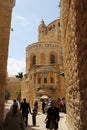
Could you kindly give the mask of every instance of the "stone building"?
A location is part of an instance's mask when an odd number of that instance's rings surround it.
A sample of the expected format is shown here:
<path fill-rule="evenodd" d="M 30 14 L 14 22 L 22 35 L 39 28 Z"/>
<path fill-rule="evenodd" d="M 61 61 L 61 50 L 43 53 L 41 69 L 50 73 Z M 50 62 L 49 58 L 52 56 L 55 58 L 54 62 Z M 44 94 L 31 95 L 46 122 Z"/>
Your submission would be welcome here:
<path fill-rule="evenodd" d="M 26 98 L 30 103 L 30 104 L 32 107 L 35 100 L 41 101 L 40 100 L 40 99 L 42 96 L 46 96 L 50 98 L 56 98 L 54 99 L 65 97 L 65 89 L 64 80 L 63 69 L 62 52 L 61 39 L 60 20 L 58 19 L 54 21 L 47 26 L 45 24 L 43 20 L 42 19 L 41 23 L 38 28 L 38 42 L 32 44 L 26 47 L 26 73 L 22 82 L 22 98 Z"/>
<path fill-rule="evenodd" d="M 67 122 L 69 129 L 70 130 L 87 130 L 87 0 L 61 0 L 61 36 L 62 42 L 60 42 L 63 46 L 63 58 L 64 68 L 65 80 L 66 90 L 67 110 Z M 14 0 L 0 0 L 0 60 L 0 110 L 0 130 L 2 130 L 2 126 L 4 109 L 4 92 L 6 84 L 7 63 L 8 53 L 9 39 L 10 29 L 11 17 L 12 9 L 14 2 Z M 30 81 L 29 77 L 36 79 L 32 76 L 30 76 L 31 67 L 30 67 L 28 72 L 28 67 L 27 65 L 27 70 L 25 76 L 25 80 L 24 78 L 22 90 L 25 95 L 24 94 L 21 96 L 25 97 L 26 96 L 28 100 L 31 93 L 31 98 L 35 98 L 32 93 L 37 94 L 35 90 L 36 89 L 33 84 L 37 81 L 35 79 L 35 82 L 28 82 Z M 52 27 L 48 29 L 48 28 L 50 24 L 46 27 L 45 25 L 44 31 L 42 31 L 44 35 L 45 36 L 41 35 L 40 39 L 37 41 L 44 43 L 42 42 L 44 41 L 39 41 L 40 40 L 44 38 L 46 40 L 44 42 L 54 43 L 54 41 L 57 42 L 61 41 L 57 39 L 57 37 L 55 41 L 55 36 L 57 35 L 57 32 L 52 35 L 53 29 L 52 31 L 53 25 Z M 32 47 L 35 44 L 33 44 L 29 46 L 31 46 L 33 50 L 35 53 L 35 47 Z M 48 34 L 49 36 L 50 34 L 50 40 L 47 40 Z M 54 40 L 53 42 L 52 39 L 51 37 L 54 37 Z M 61 70 L 63 70 L 62 66 L 61 65 Z M 35 65 L 31 68 L 33 68 L 37 65 Z M 64 82 L 64 79 L 60 79 L 63 80 Z M 34 74 L 37 75 L 37 73 Z M 50 30 L 49 32 L 47 31 Z M 45 66 L 40 66 L 43 67 Z M 36 72 L 37 68 L 35 71 Z"/>
<path fill-rule="evenodd" d="M 20 88 L 21 90 L 21 80 L 17 78 L 13 77 L 8 77 L 7 80 L 7 84 L 5 90 L 5 92 L 9 92 L 10 94 L 10 98 L 8 99 L 12 100 L 16 99 L 16 101 L 18 97 L 19 98 L 17 93 Z"/>

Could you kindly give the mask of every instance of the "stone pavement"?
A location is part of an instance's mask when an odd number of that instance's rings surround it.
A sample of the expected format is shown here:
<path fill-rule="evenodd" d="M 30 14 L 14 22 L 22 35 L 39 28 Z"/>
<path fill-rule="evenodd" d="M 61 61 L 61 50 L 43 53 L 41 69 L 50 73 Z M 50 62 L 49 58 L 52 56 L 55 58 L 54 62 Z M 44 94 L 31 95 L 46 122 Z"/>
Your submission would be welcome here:
<path fill-rule="evenodd" d="M 28 128 L 27 126 L 25 130 L 46 130 L 45 126 L 45 122 L 44 121 L 46 117 L 46 114 L 41 114 L 43 113 L 38 112 L 38 114 L 36 118 L 36 122 L 37 124 L 34 128 L 32 125 L 32 118 L 31 114 L 29 114 L 28 121 Z M 68 130 L 68 129 L 65 122 L 66 122 L 66 114 L 62 113 L 60 113 L 60 118 L 59 125 L 59 129 L 57 130 Z M 11 101 L 7 101 L 9 102 L 5 103 L 5 111 L 4 118 L 6 114 L 9 110 L 9 109 L 13 102 Z"/>

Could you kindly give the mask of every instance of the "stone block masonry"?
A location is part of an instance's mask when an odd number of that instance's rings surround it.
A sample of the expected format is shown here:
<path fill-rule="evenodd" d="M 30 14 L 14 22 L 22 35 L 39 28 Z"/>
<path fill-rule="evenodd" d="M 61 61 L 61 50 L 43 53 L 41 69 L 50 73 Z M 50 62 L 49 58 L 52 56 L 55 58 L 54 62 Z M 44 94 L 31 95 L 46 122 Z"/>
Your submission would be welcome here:
<path fill-rule="evenodd" d="M 67 90 L 66 89 L 67 107 L 67 121 L 69 129 L 70 130 L 87 130 L 87 89 L 87 9 L 86 4 L 87 6 L 87 1 L 85 0 L 79 1 L 81 0 L 62 0 L 61 3 L 61 27 L 63 51 L 63 56 L 65 72 L 65 78 Z"/>

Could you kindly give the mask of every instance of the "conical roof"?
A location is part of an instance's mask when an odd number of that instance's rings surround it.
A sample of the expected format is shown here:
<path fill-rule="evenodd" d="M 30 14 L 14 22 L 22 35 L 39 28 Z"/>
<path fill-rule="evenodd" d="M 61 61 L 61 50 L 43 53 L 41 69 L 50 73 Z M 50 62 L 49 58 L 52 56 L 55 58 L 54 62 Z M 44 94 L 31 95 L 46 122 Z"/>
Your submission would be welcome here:
<path fill-rule="evenodd" d="M 38 28 L 40 29 L 41 28 L 46 28 L 46 26 L 43 20 L 43 18 Z"/>

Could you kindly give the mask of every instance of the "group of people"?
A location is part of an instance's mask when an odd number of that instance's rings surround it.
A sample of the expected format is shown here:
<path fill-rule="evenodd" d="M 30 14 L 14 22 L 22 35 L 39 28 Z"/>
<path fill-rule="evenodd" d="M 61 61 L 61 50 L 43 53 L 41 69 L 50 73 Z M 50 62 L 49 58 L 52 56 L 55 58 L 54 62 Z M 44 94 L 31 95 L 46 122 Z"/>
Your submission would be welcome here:
<path fill-rule="evenodd" d="M 58 108 L 59 112 L 67 113 L 66 112 L 66 102 L 65 97 L 61 98 L 56 99 L 56 105 Z M 46 101 L 42 100 L 42 112 L 43 114 L 47 112 L 48 108 L 50 107 L 50 103 L 51 101 L 50 100 Z"/>
<path fill-rule="evenodd" d="M 37 101 L 34 103 L 34 107 L 32 111 L 31 110 L 29 103 L 26 102 L 26 98 L 25 100 L 24 98 L 22 103 L 21 101 L 20 108 L 16 100 L 13 101 L 13 105 L 11 106 L 10 110 L 7 114 L 4 120 L 3 127 L 4 130 L 25 130 L 25 125 L 28 126 L 28 115 L 29 113 L 32 114 L 32 122 L 35 127 L 36 123 L 36 118 L 38 106 L 38 102 Z"/>
<path fill-rule="evenodd" d="M 25 130 L 25 126 L 28 126 L 28 114 L 30 113 L 32 116 L 32 122 L 33 126 L 36 126 L 36 118 L 38 111 L 38 104 L 37 100 L 34 104 L 34 107 L 32 111 L 31 110 L 29 103 L 26 102 L 26 99 L 23 99 L 23 102 L 21 102 L 20 107 L 18 104 L 16 100 L 14 100 L 13 104 L 10 109 L 10 110 L 7 114 L 4 121 L 3 130 Z M 55 100 L 51 100 L 50 103 L 49 107 L 47 108 L 46 115 L 45 124 L 46 122 L 46 128 L 50 130 L 57 130 L 58 128 L 58 123 L 60 119 L 59 112 L 63 111 L 66 112 L 65 103 L 65 98 L 61 99 L 63 100 L 58 100 L 58 104 L 55 104 Z M 44 111 L 45 105 L 46 105 L 44 101 L 42 103 L 42 111 L 44 115 L 45 111 L 45 109 Z"/>

